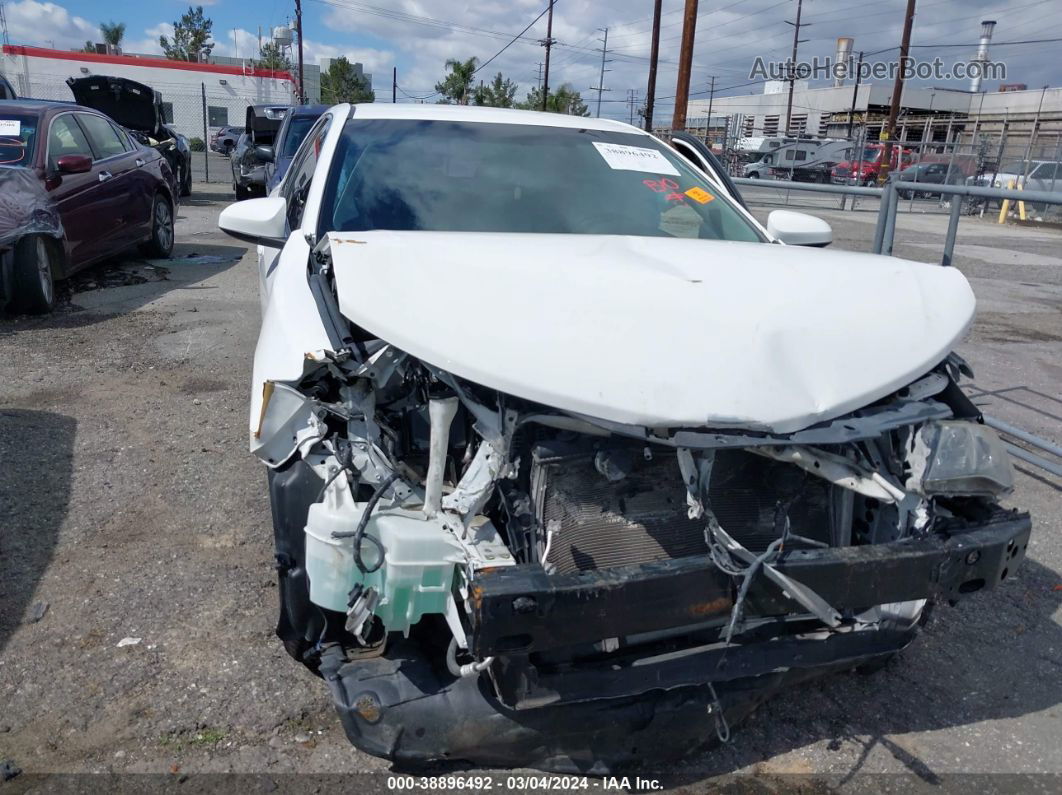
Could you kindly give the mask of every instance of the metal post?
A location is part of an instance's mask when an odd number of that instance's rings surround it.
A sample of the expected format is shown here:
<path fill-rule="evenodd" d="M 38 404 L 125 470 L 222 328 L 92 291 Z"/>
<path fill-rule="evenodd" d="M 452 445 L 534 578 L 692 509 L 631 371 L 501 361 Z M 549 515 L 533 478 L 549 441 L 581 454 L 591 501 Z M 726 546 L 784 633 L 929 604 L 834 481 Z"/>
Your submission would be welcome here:
<path fill-rule="evenodd" d="M 397 101 L 397 68 L 396 65 L 393 69 L 392 94 L 392 102 L 394 105 Z"/>
<path fill-rule="evenodd" d="M 888 194 L 886 204 L 887 209 L 882 248 L 881 253 L 888 256 L 892 254 L 897 216 L 899 193 L 893 185 L 893 189 Z M 882 197 L 884 202 L 886 197 Z"/>
<path fill-rule="evenodd" d="M 1040 116 L 1044 99 L 1048 87 L 1046 84 L 1042 90 L 1038 108 L 1033 120 L 1028 143 L 1026 149 L 1023 168 L 1022 183 L 1023 187 L 1026 183 L 1031 164 L 1030 159 L 1032 155 L 1032 148 L 1037 136 Z"/>
<path fill-rule="evenodd" d="M 209 147 L 208 126 L 207 109 L 205 89 L 205 83 L 201 83 L 202 111 L 202 124 L 203 132 L 204 154 L 205 181 L 209 183 Z"/>
<path fill-rule="evenodd" d="M 886 222 L 890 202 L 889 201 L 891 194 L 895 192 L 894 185 L 890 182 L 885 184 L 882 189 L 882 193 L 879 199 L 879 208 L 878 217 L 876 223 L 872 252 L 878 254 L 882 253 Z"/>
<path fill-rule="evenodd" d="M 298 104 L 306 104 L 305 88 L 304 81 L 304 61 L 303 40 L 301 0 L 295 0 L 296 22 L 296 30 L 298 38 L 297 60 L 299 101 Z"/>
<path fill-rule="evenodd" d="M 941 264 L 944 266 L 952 266 L 953 253 L 963 201 L 961 196 L 953 195 L 951 198 L 951 204 L 949 222 Z"/>

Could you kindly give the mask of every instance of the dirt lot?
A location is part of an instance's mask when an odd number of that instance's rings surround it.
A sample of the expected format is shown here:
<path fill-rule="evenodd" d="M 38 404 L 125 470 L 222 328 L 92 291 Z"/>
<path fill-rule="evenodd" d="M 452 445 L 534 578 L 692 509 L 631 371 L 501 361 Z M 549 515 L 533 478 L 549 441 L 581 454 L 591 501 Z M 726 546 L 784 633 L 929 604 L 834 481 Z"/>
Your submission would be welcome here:
<path fill-rule="evenodd" d="M 265 474 L 246 451 L 247 393 L 259 314 L 254 255 L 215 231 L 216 214 L 227 198 L 216 186 L 200 185 L 180 212 L 174 261 L 150 264 L 134 260 L 97 269 L 79 279 L 62 310 L 46 318 L 0 317 L 0 759 L 12 760 L 25 775 L 68 772 L 251 773 L 385 771 L 387 764 L 352 750 L 339 727 L 323 685 L 290 660 L 272 634 L 276 596 Z M 814 774 L 842 779 L 870 773 L 909 773 L 930 784 L 951 773 L 1062 773 L 1062 546 L 1059 480 L 1022 467 L 1013 503 L 1034 511 L 1034 532 L 1027 563 L 999 589 L 936 611 L 922 639 L 877 676 L 839 675 L 778 697 L 734 733 L 732 744 L 657 774 L 668 784 L 696 787 L 710 776 L 738 772 Z M 1062 414 L 1062 234 L 964 220 L 956 262 L 972 279 L 982 314 L 961 352 L 972 362 L 987 411 L 1060 443 Z M 902 218 L 896 254 L 929 261 L 938 256 L 944 218 Z M 822 212 L 835 226 L 839 247 L 865 249 L 875 220 L 871 214 Z"/>

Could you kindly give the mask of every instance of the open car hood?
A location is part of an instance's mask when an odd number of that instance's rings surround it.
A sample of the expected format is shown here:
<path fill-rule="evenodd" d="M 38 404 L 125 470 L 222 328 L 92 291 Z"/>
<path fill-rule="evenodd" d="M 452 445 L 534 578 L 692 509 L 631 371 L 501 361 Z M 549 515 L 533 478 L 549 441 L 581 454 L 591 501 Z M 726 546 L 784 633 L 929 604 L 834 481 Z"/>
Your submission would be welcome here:
<path fill-rule="evenodd" d="M 149 86 L 124 78 L 109 76 L 94 75 L 81 78 L 70 78 L 66 81 L 77 103 L 95 109 L 108 116 L 122 126 L 158 138 L 170 137 L 161 130 L 163 119 L 161 95 Z"/>
<path fill-rule="evenodd" d="M 355 324 L 426 362 L 483 386 L 569 412 L 637 426 L 743 428 L 788 433 L 858 409 L 906 385 L 941 361 L 972 322 L 975 300 L 966 279 L 955 269 L 859 253 L 805 249 L 774 244 L 615 236 L 376 231 L 329 234 L 340 311 Z"/>

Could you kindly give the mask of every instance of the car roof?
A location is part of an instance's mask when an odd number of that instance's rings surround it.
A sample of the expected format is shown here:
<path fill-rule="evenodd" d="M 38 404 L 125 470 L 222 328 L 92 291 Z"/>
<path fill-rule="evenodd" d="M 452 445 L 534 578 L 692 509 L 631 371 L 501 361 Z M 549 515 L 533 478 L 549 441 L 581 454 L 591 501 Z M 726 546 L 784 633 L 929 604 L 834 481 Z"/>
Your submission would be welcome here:
<path fill-rule="evenodd" d="M 37 114 L 51 110 L 60 111 L 75 111 L 104 116 L 106 115 L 95 109 L 80 105 L 72 101 L 19 99 L 15 100 L 0 100 L 0 112 Z"/>
<path fill-rule="evenodd" d="M 649 135 L 645 131 L 623 122 L 613 120 L 525 110 L 439 104 L 422 104 L 366 103 L 353 106 L 353 119 L 396 119 L 458 121 L 514 124 L 611 131 Z"/>

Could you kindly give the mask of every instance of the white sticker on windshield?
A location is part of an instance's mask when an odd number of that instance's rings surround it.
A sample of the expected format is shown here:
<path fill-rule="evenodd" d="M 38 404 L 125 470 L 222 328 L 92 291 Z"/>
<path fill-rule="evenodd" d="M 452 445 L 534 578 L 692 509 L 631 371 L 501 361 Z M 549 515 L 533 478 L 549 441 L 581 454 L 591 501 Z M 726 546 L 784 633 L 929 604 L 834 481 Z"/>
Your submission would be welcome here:
<path fill-rule="evenodd" d="M 626 170 L 679 176 L 679 172 L 659 150 L 611 143 L 592 142 L 599 153 L 611 168 L 617 170 Z"/>
<path fill-rule="evenodd" d="M 20 120 L 4 119 L 0 119 L 0 135 L 7 135 L 16 136 L 20 135 L 21 125 Z"/>

